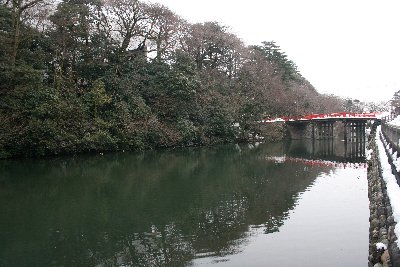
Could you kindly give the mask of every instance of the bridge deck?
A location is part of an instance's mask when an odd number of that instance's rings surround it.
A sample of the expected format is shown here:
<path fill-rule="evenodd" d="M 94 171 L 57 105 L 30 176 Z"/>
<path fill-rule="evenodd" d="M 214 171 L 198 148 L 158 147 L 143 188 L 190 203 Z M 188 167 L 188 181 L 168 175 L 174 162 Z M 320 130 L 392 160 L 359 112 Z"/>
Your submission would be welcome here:
<path fill-rule="evenodd" d="M 299 122 L 322 121 L 332 121 L 355 120 L 371 120 L 380 119 L 379 114 L 375 113 L 356 113 L 342 112 L 340 113 L 318 114 L 312 114 L 301 116 L 293 116 L 291 117 L 283 116 L 279 118 L 262 120 L 261 122 L 265 123 L 276 122 Z"/>

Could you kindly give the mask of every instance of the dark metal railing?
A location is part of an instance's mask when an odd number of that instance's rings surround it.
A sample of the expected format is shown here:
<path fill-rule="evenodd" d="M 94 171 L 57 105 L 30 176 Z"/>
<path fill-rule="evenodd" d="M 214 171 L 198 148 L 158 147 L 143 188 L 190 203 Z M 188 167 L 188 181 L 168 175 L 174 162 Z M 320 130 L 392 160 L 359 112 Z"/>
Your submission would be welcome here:
<path fill-rule="evenodd" d="M 388 157 L 389 162 L 392 168 L 392 172 L 396 179 L 400 187 L 400 173 L 396 168 L 394 161 L 397 161 L 400 156 L 399 152 L 400 152 L 399 148 L 400 140 L 400 126 L 389 125 L 387 120 L 382 120 L 381 125 L 381 129 L 383 137 L 389 145 L 389 147 L 385 147 L 386 153 Z M 394 151 L 398 153 L 395 153 L 396 156 L 394 156 Z M 382 137 L 381 135 L 382 143 L 383 141 Z M 390 153 L 389 149 L 391 149 Z"/>
<path fill-rule="evenodd" d="M 386 120 L 382 120 L 381 129 L 385 138 L 396 151 L 399 151 L 400 140 L 400 126 L 395 126 L 387 124 L 387 122 Z"/>

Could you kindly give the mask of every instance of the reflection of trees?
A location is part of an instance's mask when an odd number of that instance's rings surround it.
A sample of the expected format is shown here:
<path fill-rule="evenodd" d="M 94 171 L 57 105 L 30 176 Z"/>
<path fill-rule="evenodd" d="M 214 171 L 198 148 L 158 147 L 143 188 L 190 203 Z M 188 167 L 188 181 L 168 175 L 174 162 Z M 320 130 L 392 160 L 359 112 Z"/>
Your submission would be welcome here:
<path fill-rule="evenodd" d="M 239 196 L 240 195 L 233 195 L 231 199 L 221 200 L 215 207 L 192 214 L 188 219 L 190 221 L 197 221 L 197 226 L 193 230 L 192 235 L 195 237 L 193 245 L 198 253 L 198 257 L 214 255 L 215 256 L 221 256 L 236 253 L 240 242 L 244 236 L 247 229 L 246 220 L 246 214 L 249 207 L 247 199 Z"/>
<path fill-rule="evenodd" d="M 104 260 L 101 254 L 94 261 L 104 266 L 175 266 L 180 266 L 184 263 L 190 261 L 193 256 L 194 252 L 190 242 L 186 240 L 179 229 L 173 224 L 165 226 L 163 229 L 158 229 L 153 225 L 150 232 L 134 233 L 136 234 L 125 236 L 121 241 L 122 249 L 114 254 L 111 258 Z"/>
<path fill-rule="evenodd" d="M 229 146 L 219 148 L 201 149 L 139 154 L 120 154 L 95 157 L 25 162 L 0 162 L 0 210 L 3 216 L 0 222 L 0 257 L 6 265 L 31 266 L 63 265 L 68 266 L 181 266 L 189 264 L 192 258 L 213 255 L 222 256 L 240 251 L 250 227 L 263 227 L 266 233 L 277 231 L 288 215 L 288 211 L 295 206 L 297 194 L 305 190 L 322 169 L 314 168 L 304 171 L 303 166 L 296 164 L 280 165 L 265 161 L 265 156 L 272 151 L 284 151 L 281 146 L 261 146 L 254 150 L 242 148 L 240 152 Z"/>

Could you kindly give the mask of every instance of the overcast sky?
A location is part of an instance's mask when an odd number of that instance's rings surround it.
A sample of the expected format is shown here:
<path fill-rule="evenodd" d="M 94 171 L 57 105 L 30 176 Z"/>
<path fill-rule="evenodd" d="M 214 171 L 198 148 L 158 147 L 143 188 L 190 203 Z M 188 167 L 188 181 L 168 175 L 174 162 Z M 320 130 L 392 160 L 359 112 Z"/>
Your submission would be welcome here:
<path fill-rule="evenodd" d="M 233 32 L 247 44 L 259 44 L 263 41 L 275 41 L 289 57 L 297 64 L 302 75 L 310 81 L 320 93 L 331 93 L 336 95 L 370 101 L 379 100 L 389 100 L 395 91 L 400 90 L 400 7 L 400 0 L 276 0 L 248 0 L 244 1 L 224 0 L 150 0 L 163 4 L 182 17 L 191 22 L 217 21 L 224 25 L 229 26 Z"/>

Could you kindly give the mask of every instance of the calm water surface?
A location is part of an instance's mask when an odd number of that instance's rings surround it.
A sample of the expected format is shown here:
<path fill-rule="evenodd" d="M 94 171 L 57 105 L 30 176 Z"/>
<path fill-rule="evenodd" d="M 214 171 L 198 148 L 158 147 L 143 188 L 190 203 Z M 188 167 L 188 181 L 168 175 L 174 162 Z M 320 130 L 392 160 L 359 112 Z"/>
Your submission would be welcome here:
<path fill-rule="evenodd" d="M 0 266 L 230 266 L 367 266 L 369 214 L 367 192 L 366 170 L 361 153 L 348 152 L 342 144 L 293 142 L 288 143 L 262 144 L 258 146 L 236 145 L 140 153 L 126 153 L 98 156 L 82 156 L 70 158 L 36 160 L 0 161 Z"/>

